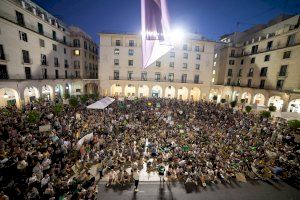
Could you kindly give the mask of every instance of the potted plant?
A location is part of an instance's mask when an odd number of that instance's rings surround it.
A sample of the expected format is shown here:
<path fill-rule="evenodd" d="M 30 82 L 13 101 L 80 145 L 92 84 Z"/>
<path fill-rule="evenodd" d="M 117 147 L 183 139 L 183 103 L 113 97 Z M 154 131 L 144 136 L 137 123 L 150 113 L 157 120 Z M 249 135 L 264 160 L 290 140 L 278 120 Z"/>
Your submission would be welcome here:
<path fill-rule="evenodd" d="M 231 107 L 234 108 L 236 106 L 237 102 L 235 101 L 231 101 L 233 102 L 230 102 Z"/>
<path fill-rule="evenodd" d="M 259 114 L 264 118 L 270 118 L 271 116 L 271 115 L 270 111 L 263 111 Z"/>
<path fill-rule="evenodd" d="M 221 103 L 223 103 L 223 105 L 226 101 L 226 99 L 221 99 Z"/>
<path fill-rule="evenodd" d="M 271 112 L 275 112 L 277 110 L 275 106 L 271 105 L 270 107 L 269 105 L 269 111 Z"/>
<path fill-rule="evenodd" d="M 250 106 L 246 106 L 245 109 L 247 113 L 250 113 L 252 109 L 252 107 Z"/>

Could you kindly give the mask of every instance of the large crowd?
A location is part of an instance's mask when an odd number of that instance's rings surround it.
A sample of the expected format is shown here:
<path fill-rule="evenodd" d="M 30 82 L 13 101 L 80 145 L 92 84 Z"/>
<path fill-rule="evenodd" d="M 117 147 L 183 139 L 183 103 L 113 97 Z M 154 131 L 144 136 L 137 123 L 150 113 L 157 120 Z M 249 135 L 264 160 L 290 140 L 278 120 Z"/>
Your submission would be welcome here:
<path fill-rule="evenodd" d="M 104 177 L 108 180 L 106 186 L 130 184 L 139 170 L 146 166 L 148 173 L 157 172 L 161 176 L 163 181 L 181 181 L 185 183 L 191 182 L 206 188 L 206 184 L 229 183 L 234 179 L 244 182 L 248 179 L 277 180 L 299 177 L 300 171 L 299 160 L 300 148 L 294 137 L 296 130 L 290 129 L 285 121 L 265 119 L 256 114 L 246 113 L 232 108 L 228 105 L 201 101 L 197 102 L 166 99 L 138 99 L 130 101 L 126 99 L 122 101 L 116 101 L 104 110 L 88 110 L 85 105 L 79 105 L 76 109 L 65 104 L 61 113 L 56 113 L 52 102 L 33 103 L 22 110 L 11 107 L 6 109 L 6 114 L 0 114 L 0 167 L 1 171 L 0 178 L 1 199 L 96 199 L 97 182 Z M 39 122 L 34 124 L 28 122 L 28 115 L 33 109 L 42 113 Z M 92 175 L 90 171 L 91 167 L 97 165 L 98 176 Z M 51 125 L 48 131 L 39 131 L 39 126 Z"/>

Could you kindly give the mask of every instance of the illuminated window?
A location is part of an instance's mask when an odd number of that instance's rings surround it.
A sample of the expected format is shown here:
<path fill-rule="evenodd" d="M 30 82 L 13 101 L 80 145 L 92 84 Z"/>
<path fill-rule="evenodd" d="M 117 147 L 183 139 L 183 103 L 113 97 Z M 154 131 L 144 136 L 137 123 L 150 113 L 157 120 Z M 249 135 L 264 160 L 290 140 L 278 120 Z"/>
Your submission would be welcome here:
<path fill-rule="evenodd" d="M 119 55 L 119 51 L 120 53 L 119 49 L 115 48 L 117 49 L 114 49 L 114 53 L 115 55 Z"/>
<path fill-rule="evenodd" d="M 216 62 L 214 62 L 213 64 L 214 68 L 216 66 Z"/>
<path fill-rule="evenodd" d="M 212 79 L 212 83 L 214 83 L 215 79 L 213 77 Z"/>
<path fill-rule="evenodd" d="M 213 74 L 215 74 L 215 70 L 213 70 Z"/>
<path fill-rule="evenodd" d="M 79 56 L 80 54 L 80 50 L 74 50 L 74 55 Z"/>
<path fill-rule="evenodd" d="M 217 58 L 217 52 L 214 57 Z"/>

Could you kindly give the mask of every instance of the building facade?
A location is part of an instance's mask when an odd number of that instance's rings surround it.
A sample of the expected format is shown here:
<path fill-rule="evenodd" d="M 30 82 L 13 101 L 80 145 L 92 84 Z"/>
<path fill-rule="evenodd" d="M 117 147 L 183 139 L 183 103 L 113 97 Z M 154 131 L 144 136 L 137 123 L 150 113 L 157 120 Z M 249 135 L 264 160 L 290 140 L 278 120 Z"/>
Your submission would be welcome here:
<path fill-rule="evenodd" d="M 208 95 L 211 85 L 213 59 L 215 42 L 204 40 L 196 36 L 190 36 L 175 45 L 173 50 L 163 56 L 154 63 L 144 70 L 142 66 L 141 36 L 136 34 L 100 33 L 100 57 L 99 62 L 100 92 L 105 95 L 135 97 L 149 97 L 172 98 L 176 98 L 184 100 L 191 99 L 195 100 L 208 99 Z"/>
<path fill-rule="evenodd" d="M 219 101 L 222 99 L 229 101 L 244 99 L 247 104 L 252 104 L 256 106 L 267 107 L 273 104 L 279 111 L 300 112 L 300 70 L 299 66 L 300 62 L 300 21 L 299 14 L 295 16 L 279 16 L 265 25 L 261 25 L 253 27 L 243 32 L 230 34 L 220 38 L 226 45 L 222 46 L 218 51 L 214 62 L 218 71 L 214 78 L 216 79 L 215 86 L 212 88 L 210 97 L 217 96 Z"/>
<path fill-rule="evenodd" d="M 73 39 L 68 28 L 60 20 L 56 18 L 39 6 L 28 0 L 2 0 L 0 3 L 0 106 L 5 106 L 8 104 L 15 104 L 20 107 L 37 98 L 44 97 L 42 98 L 54 99 L 56 95 L 62 97 L 66 94 L 75 95 L 80 95 L 84 93 L 85 82 L 81 78 L 73 64 L 74 62 Z"/>

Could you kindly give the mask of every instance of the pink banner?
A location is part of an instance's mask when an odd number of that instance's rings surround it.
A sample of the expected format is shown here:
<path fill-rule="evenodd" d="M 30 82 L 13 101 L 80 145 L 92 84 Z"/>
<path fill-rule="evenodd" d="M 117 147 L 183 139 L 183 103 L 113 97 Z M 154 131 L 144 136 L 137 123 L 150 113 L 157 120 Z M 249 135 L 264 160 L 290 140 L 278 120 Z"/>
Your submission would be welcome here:
<path fill-rule="evenodd" d="M 173 47 L 171 40 L 169 18 L 166 0 L 141 0 L 142 10 L 142 41 L 143 63 L 143 68 L 147 67 L 153 63 L 162 56 L 171 50 Z"/>

